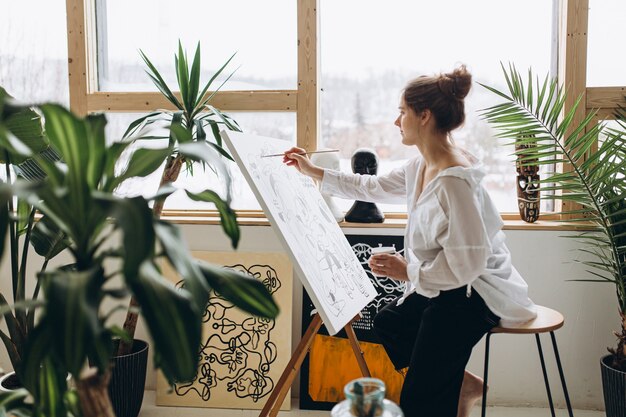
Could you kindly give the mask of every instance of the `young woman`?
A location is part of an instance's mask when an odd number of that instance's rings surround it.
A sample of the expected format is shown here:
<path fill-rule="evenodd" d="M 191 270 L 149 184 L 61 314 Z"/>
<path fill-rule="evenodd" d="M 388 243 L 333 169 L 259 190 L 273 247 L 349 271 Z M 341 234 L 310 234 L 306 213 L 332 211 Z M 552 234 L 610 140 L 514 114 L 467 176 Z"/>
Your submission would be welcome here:
<path fill-rule="evenodd" d="M 464 370 L 472 349 L 487 331 L 501 321 L 528 321 L 536 316 L 535 306 L 528 297 L 527 285 L 512 265 L 499 213 L 480 181 L 484 175 L 473 156 L 454 144 L 449 134 L 465 121 L 464 100 L 471 87 L 471 74 L 462 65 L 451 73 L 420 77 L 408 83 L 403 92 L 395 125 L 399 127 L 403 145 L 418 147 L 420 155 L 389 174 L 378 176 L 358 175 L 323 169 L 311 163 L 300 148 L 294 147 L 285 152 L 284 162 L 320 182 L 322 191 L 346 198 L 377 202 L 406 202 L 408 215 L 405 236 L 405 256 L 383 254 L 370 257 L 369 265 L 373 273 L 408 282 L 405 294 L 379 312 L 374 321 L 374 328 L 396 369 L 408 368 L 401 394 L 400 405 L 407 417 L 467 417 L 474 403 L 482 394 L 482 379 Z"/>

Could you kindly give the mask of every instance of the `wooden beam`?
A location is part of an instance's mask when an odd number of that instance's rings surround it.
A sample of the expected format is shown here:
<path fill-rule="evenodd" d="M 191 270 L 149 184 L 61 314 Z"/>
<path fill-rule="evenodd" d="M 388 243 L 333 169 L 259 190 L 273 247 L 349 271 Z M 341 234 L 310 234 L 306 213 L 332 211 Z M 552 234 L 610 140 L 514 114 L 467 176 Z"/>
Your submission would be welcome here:
<path fill-rule="evenodd" d="M 293 90 L 271 90 L 269 91 L 230 91 L 218 92 L 211 100 L 212 105 L 224 111 L 292 111 L 296 111 L 297 91 Z M 88 95 L 88 112 L 147 112 L 159 109 L 175 110 L 174 106 L 159 92 L 101 92 Z"/>
<path fill-rule="evenodd" d="M 564 113 L 568 113 L 578 98 L 582 96 L 582 103 L 586 103 L 586 80 L 588 16 L 589 0 L 560 0 L 559 7 L 559 45 L 558 68 L 558 78 L 560 83 L 567 91 L 567 99 L 564 104 Z M 585 118 L 587 109 L 584 104 L 578 107 L 572 120 L 572 127 L 578 126 Z M 567 211 L 580 208 L 567 200 L 560 202 L 562 206 L 556 208 L 560 211 Z M 561 168 L 567 173 L 572 168 L 566 165 Z M 572 217 L 564 214 L 564 218 Z M 567 136 L 570 132 L 564 132 Z"/>
<path fill-rule="evenodd" d="M 620 107 L 626 107 L 626 87 L 591 87 L 586 89 L 586 107 L 589 109 L 616 109 Z"/>
<path fill-rule="evenodd" d="M 614 108 L 599 108 L 601 109 L 593 108 L 589 108 L 586 110 L 591 111 L 595 111 L 597 112 L 595 116 L 591 122 L 590 123 L 592 124 L 597 123 L 604 120 L 611 120 L 615 119 L 615 113 L 616 109 Z"/>
<path fill-rule="evenodd" d="M 68 38 L 68 68 L 70 100 L 70 107 L 72 111 L 79 115 L 86 115 L 88 111 L 87 106 L 87 100 L 88 88 L 86 31 L 85 22 L 85 2 L 90 0 L 66 0 L 66 7 Z"/>
<path fill-rule="evenodd" d="M 589 0 L 561 0 L 559 35 L 559 55 L 558 59 L 559 77 L 560 82 L 569 92 L 569 97 L 565 104 L 566 110 L 572 107 L 579 95 L 584 95 L 586 88 L 586 79 L 588 14 Z M 584 120 L 584 109 L 579 111 L 578 117 Z"/>
<path fill-rule="evenodd" d="M 297 145 L 309 151 L 316 150 L 319 133 L 320 105 L 319 36 L 319 0 L 298 0 L 297 12 L 298 42 L 298 85 L 297 108 Z"/>

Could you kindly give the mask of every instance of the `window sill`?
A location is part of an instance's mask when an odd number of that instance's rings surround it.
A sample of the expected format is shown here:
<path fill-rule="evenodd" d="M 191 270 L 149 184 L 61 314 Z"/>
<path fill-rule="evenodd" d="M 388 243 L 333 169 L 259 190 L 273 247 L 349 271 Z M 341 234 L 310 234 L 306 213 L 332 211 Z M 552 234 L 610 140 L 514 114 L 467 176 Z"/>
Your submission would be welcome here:
<path fill-rule="evenodd" d="M 592 224 L 579 222 L 574 223 L 562 221 L 550 220 L 540 220 L 534 223 L 527 223 L 519 219 L 504 218 L 504 230 L 570 231 L 593 230 Z M 211 211 L 205 211 L 201 212 L 195 211 L 164 211 L 163 218 L 173 223 L 178 224 L 211 225 L 220 225 L 220 220 L 217 212 Z M 339 226 L 350 233 L 363 233 L 355 229 L 363 229 L 372 230 L 372 234 L 380 234 L 382 230 L 396 229 L 403 230 L 406 226 L 406 220 L 405 216 L 393 213 L 388 215 L 383 223 L 362 223 L 340 222 Z M 270 222 L 262 212 L 254 211 L 237 212 L 239 226 L 261 226 L 270 227 Z M 374 230 L 380 230 L 375 233 Z"/>

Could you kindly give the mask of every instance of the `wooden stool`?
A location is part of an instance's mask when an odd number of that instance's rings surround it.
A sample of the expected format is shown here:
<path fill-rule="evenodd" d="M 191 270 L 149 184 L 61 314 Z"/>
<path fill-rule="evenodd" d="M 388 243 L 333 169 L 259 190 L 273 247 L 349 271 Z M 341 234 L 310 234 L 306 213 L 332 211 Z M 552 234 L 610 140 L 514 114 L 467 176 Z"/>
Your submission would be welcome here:
<path fill-rule="evenodd" d="M 568 393 L 555 337 L 554 331 L 562 327 L 564 323 L 564 319 L 561 313 L 551 309 L 541 306 L 537 306 L 537 317 L 533 320 L 527 322 L 516 324 L 499 325 L 495 327 L 487 333 L 486 340 L 484 368 L 484 381 L 482 403 L 482 411 L 481 416 L 485 417 L 486 413 L 489 352 L 489 345 L 492 334 L 500 333 L 505 334 L 533 334 L 535 335 L 546 388 L 548 398 L 552 416 L 555 417 L 555 412 L 545 364 L 544 357 L 539 335 L 541 333 L 550 333 L 554 352 L 564 394 L 568 412 L 570 417 L 573 417 L 572 409 Z"/>

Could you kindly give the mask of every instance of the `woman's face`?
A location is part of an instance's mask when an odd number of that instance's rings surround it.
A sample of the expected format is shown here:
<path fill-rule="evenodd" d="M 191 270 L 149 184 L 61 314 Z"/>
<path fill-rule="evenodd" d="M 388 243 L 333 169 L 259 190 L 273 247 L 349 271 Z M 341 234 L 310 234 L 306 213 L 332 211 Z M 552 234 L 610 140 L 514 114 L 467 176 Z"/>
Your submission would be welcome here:
<path fill-rule="evenodd" d="M 400 102 L 399 109 L 400 113 L 394 124 L 399 127 L 402 138 L 402 143 L 405 145 L 416 145 L 418 142 L 421 119 L 413 109 L 406 104 L 406 103 L 403 97 Z"/>

